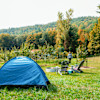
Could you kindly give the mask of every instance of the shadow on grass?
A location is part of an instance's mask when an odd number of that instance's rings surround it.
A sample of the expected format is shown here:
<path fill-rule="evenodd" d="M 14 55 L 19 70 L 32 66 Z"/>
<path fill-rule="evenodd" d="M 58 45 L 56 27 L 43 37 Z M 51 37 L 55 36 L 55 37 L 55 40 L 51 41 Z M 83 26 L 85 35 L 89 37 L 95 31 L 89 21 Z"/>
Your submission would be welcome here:
<path fill-rule="evenodd" d="M 91 74 L 92 75 L 97 73 L 84 72 L 83 73 L 79 73 L 75 74 L 73 73 L 68 75 L 74 76 L 78 76 L 82 75 Z"/>
<path fill-rule="evenodd" d="M 48 87 L 48 92 L 55 92 L 53 93 L 57 92 L 57 86 L 53 84 L 49 84 Z"/>
<path fill-rule="evenodd" d="M 79 76 L 89 74 L 93 75 L 97 73 L 84 72 L 82 73 L 76 73 L 78 74 L 74 73 L 76 74 L 72 73 L 68 75 L 72 76 Z"/>
<path fill-rule="evenodd" d="M 96 73 L 84 72 L 84 74 L 93 74 L 91 75 L 95 74 L 96 74 Z"/>
<path fill-rule="evenodd" d="M 12 90 L 21 91 L 25 89 L 27 90 L 31 89 L 37 91 L 41 90 L 41 89 L 45 91 L 45 90 L 49 92 L 57 92 L 57 88 L 54 84 L 50 84 L 46 87 L 49 87 L 47 88 L 43 86 L 0 86 L 0 89 L 5 89 L 9 91 L 14 91 Z"/>
<path fill-rule="evenodd" d="M 13 86 L 8 85 L 4 86 L 0 86 L 0 89 L 7 89 L 9 91 L 17 90 L 18 91 L 23 90 L 27 90 L 31 89 L 37 91 L 42 90 L 40 89 L 44 90 L 48 90 L 46 86 L 24 86 L 26 85 L 20 86 L 21 85 L 17 86 Z"/>
<path fill-rule="evenodd" d="M 69 75 L 72 76 L 79 76 L 81 75 L 71 74 Z"/>
<path fill-rule="evenodd" d="M 62 76 L 80 76 L 81 73 L 72 73 L 70 74 L 66 73 L 62 73 L 61 77 Z"/>

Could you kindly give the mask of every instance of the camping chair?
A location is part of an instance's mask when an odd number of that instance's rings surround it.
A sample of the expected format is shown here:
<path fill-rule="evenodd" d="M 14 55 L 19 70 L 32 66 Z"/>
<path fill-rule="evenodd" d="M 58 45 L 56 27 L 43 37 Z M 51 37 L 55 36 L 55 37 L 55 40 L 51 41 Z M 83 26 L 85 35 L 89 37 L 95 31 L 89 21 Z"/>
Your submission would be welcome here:
<path fill-rule="evenodd" d="M 82 73 L 83 71 L 79 68 L 81 68 L 84 62 L 84 60 L 82 60 L 79 65 L 76 65 L 73 69 L 73 65 L 72 68 L 72 70 L 76 72 L 77 73 Z"/>
<path fill-rule="evenodd" d="M 61 63 L 61 67 L 58 67 L 57 74 L 58 72 L 61 76 L 63 71 L 64 73 L 65 71 L 65 75 L 67 71 L 68 75 L 69 74 L 67 70 L 69 62 L 68 64 L 68 61 L 62 61 Z"/>

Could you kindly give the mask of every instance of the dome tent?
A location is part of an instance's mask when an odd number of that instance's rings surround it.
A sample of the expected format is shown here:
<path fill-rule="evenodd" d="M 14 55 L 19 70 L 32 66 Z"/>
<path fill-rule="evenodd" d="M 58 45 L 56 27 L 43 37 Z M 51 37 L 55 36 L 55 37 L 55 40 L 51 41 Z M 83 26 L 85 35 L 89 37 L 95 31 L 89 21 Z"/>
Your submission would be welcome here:
<path fill-rule="evenodd" d="M 15 85 L 13 86 L 17 85 L 15 86 L 19 85 L 17 86 L 21 85 L 21 86 L 25 85 L 32 86 L 30 85 L 41 86 L 46 86 L 44 87 L 48 86 L 46 85 L 50 83 L 46 76 L 44 72 L 41 68 L 36 62 L 31 59 L 27 57 L 21 56 L 23 57 L 16 57 L 10 60 L 1 67 L 0 72 L 0 86 L 5 85 Z"/>

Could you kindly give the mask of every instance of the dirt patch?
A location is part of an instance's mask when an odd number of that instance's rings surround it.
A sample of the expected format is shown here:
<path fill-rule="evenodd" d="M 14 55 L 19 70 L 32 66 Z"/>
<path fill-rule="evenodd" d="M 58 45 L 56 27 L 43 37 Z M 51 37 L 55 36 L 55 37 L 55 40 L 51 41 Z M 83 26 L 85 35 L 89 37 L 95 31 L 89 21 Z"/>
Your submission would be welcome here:
<path fill-rule="evenodd" d="M 93 67 L 83 66 L 80 68 L 85 69 L 89 68 L 90 69 L 95 67 Z"/>
<path fill-rule="evenodd" d="M 47 65 L 39 65 L 42 67 L 49 66 Z"/>
<path fill-rule="evenodd" d="M 49 66 L 57 65 L 59 64 L 45 64 L 43 65 L 39 65 L 42 67 L 48 66 L 51 65 Z"/>
<path fill-rule="evenodd" d="M 94 67 L 82 66 L 81 69 L 91 69 L 96 68 Z M 47 64 L 43 64 L 45 65 L 40 65 L 41 67 L 45 67 L 49 65 Z M 56 65 L 58 64 L 50 64 L 51 66 Z"/>

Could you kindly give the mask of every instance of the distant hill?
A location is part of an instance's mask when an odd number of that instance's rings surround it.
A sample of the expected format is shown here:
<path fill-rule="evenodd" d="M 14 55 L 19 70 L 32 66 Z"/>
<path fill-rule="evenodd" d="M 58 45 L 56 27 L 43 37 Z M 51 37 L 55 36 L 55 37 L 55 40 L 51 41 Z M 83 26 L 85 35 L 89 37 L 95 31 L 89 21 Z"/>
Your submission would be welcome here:
<path fill-rule="evenodd" d="M 37 25 L 22 27 L 16 28 L 2 29 L 0 30 L 0 34 L 3 33 L 7 33 L 16 35 L 25 34 L 32 34 L 45 31 L 50 29 L 51 28 L 56 28 L 56 22 L 51 22 L 53 23 L 50 23 L 42 25 L 40 24 L 41 25 Z M 92 29 L 95 23 L 97 23 L 97 21 L 98 17 L 92 17 L 88 16 L 90 17 L 83 17 L 73 18 L 71 22 L 71 24 L 75 25 L 78 29 L 84 29 L 88 32 Z"/>
<path fill-rule="evenodd" d="M 72 19 L 71 23 L 77 27 L 79 29 L 83 29 L 88 32 L 90 32 L 93 28 L 96 22 L 97 24 L 98 22 L 98 18 L 100 17 L 92 17 L 88 16 L 90 17 L 80 17 Z"/>

